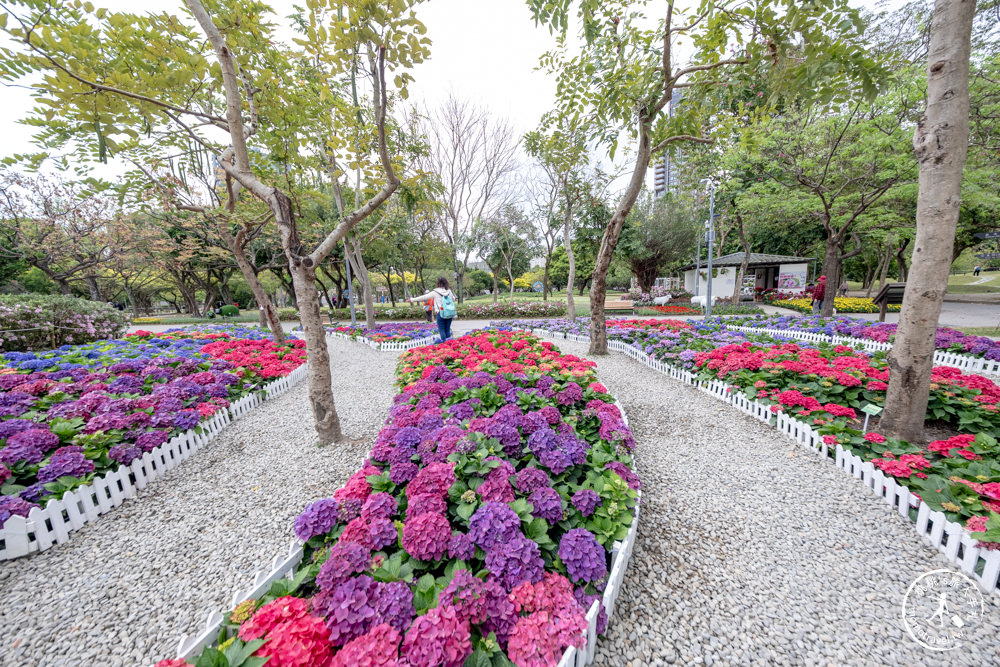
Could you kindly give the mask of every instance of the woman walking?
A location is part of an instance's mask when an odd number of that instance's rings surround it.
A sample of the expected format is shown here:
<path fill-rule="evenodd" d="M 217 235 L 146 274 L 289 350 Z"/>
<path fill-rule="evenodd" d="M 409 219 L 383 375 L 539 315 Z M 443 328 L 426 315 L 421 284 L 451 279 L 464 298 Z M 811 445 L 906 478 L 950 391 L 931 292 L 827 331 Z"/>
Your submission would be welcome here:
<path fill-rule="evenodd" d="M 410 302 L 423 302 L 431 300 L 434 314 L 436 315 L 436 320 L 439 333 L 442 342 L 452 338 L 451 329 L 452 321 L 456 314 L 455 305 L 455 296 L 450 289 L 448 280 L 443 276 L 438 278 L 435 289 L 421 296 L 409 299 Z"/>

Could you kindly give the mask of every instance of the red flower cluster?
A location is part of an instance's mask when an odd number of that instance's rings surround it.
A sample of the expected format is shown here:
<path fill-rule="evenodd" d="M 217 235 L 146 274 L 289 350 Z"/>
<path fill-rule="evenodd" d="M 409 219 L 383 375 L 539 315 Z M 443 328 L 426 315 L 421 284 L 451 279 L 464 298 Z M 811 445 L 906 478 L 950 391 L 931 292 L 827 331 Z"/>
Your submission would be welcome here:
<path fill-rule="evenodd" d="M 524 332 L 499 331 L 473 335 L 468 335 L 429 347 L 417 348 L 405 354 L 401 360 L 398 373 L 402 385 L 407 386 L 430 373 L 435 366 L 445 366 L 459 375 L 470 375 L 480 370 L 493 374 L 516 373 L 540 373 L 554 376 L 560 374 L 593 382 L 595 363 L 570 355 L 561 354 L 548 342 L 541 342 L 536 338 Z"/>
<path fill-rule="evenodd" d="M 230 362 L 240 368 L 236 373 L 242 377 L 248 375 L 268 379 L 286 376 L 306 361 L 305 340 L 291 339 L 279 344 L 269 340 L 242 340 L 220 340 L 208 344 L 201 348 L 201 352 Z"/>

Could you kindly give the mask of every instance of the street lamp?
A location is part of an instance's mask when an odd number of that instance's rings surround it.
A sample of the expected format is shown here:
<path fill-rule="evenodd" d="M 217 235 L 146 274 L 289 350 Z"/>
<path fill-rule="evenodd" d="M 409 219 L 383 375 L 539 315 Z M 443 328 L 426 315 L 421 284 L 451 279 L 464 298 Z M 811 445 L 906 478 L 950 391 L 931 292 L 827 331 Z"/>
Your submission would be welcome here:
<path fill-rule="evenodd" d="M 707 274 L 706 313 L 706 318 L 711 316 L 712 306 L 712 284 L 713 244 L 715 236 L 714 227 L 714 182 L 710 179 L 704 179 L 701 183 L 707 182 L 710 190 L 710 212 L 709 219 L 707 223 L 706 242 L 708 249 Z"/>

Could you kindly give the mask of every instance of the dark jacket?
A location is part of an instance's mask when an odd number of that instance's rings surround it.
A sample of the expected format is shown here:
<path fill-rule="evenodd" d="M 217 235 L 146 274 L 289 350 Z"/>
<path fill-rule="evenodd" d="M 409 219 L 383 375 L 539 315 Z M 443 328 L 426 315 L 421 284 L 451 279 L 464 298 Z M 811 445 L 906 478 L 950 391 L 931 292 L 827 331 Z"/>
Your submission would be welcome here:
<path fill-rule="evenodd" d="M 817 300 L 821 301 L 825 299 L 826 287 L 826 280 L 820 280 L 814 289 L 813 294 L 813 300 Z"/>

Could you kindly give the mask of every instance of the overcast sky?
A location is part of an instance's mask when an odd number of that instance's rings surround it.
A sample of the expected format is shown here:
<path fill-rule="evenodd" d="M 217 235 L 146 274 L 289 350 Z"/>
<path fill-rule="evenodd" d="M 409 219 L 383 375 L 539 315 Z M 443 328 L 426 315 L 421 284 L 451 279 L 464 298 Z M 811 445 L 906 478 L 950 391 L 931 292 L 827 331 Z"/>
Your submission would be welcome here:
<path fill-rule="evenodd" d="M 542 72 L 534 71 L 540 55 L 550 48 L 552 41 L 547 29 L 535 27 L 525 0 L 432 0 L 418 6 L 417 15 L 426 24 L 432 43 L 430 60 L 417 67 L 413 73 L 416 80 L 411 86 L 411 97 L 433 105 L 453 90 L 457 95 L 486 105 L 496 114 L 506 116 L 522 132 L 534 128 L 542 114 L 550 108 L 554 94 L 554 82 Z M 30 129 L 17 123 L 31 108 L 31 95 L 29 90 L 7 87 L 0 110 L 0 134 L 3 138 L 2 157 L 31 150 Z M 182 4 L 181 0 L 141 0 L 141 6 L 148 11 L 176 11 Z M 94 0 L 95 5 L 119 11 L 135 10 L 139 4 L 133 0 Z M 294 0 L 271 0 L 277 15 L 283 17 L 291 13 Z M 874 0 L 855 1 L 851 4 L 875 6 Z M 903 0 L 891 0 L 889 5 L 899 5 Z"/>

